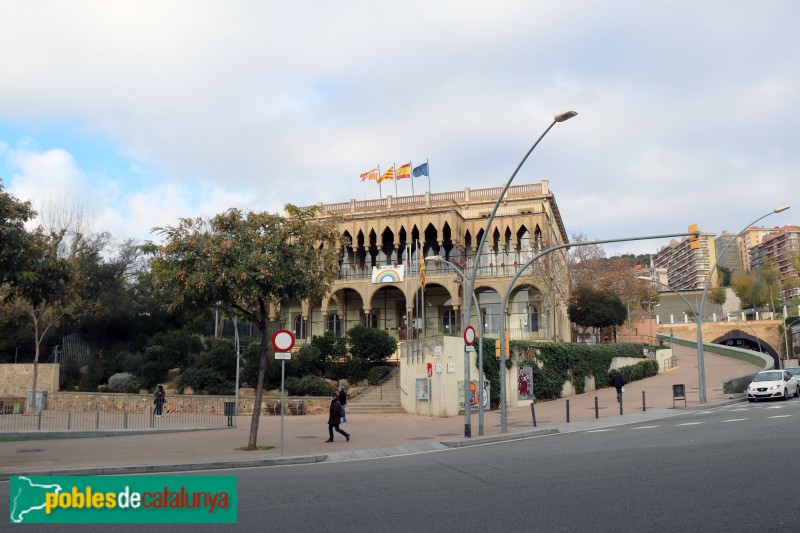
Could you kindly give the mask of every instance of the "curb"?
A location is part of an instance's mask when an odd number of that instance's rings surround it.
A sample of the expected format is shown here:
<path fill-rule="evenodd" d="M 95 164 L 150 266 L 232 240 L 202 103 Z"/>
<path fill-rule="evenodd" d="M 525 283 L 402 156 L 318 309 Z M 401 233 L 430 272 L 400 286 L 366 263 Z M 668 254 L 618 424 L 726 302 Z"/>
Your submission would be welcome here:
<path fill-rule="evenodd" d="M 442 441 L 441 444 L 451 448 L 456 448 L 510 441 L 534 437 L 561 433 L 558 429 L 542 429 L 540 430 L 532 430 L 515 433 L 509 433 L 501 435 L 483 436 L 453 441 Z"/>

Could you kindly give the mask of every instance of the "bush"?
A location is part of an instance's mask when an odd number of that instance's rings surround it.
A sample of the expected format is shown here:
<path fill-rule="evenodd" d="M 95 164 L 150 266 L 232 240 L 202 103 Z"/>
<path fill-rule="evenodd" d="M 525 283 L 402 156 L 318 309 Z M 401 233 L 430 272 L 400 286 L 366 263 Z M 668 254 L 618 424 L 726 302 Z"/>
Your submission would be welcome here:
<path fill-rule="evenodd" d="M 364 327 L 365 326 L 355 326 L 348 331 L 347 334 L 350 346 L 350 352 L 353 358 L 375 363 L 379 363 L 384 361 L 395 353 L 397 346 L 397 341 L 387 332 L 381 329 Z"/>
<path fill-rule="evenodd" d="M 390 373 L 391 369 L 387 366 L 377 366 L 370 369 L 368 377 L 368 382 L 372 385 L 376 385 L 382 379 Z"/>
<path fill-rule="evenodd" d="M 208 368 L 189 368 L 180 377 L 177 382 L 178 392 L 182 394 L 188 386 L 195 392 L 205 392 L 209 394 L 228 394 L 231 389 L 231 387 L 225 383 L 224 375 L 220 372 L 216 370 Z"/>
<path fill-rule="evenodd" d="M 159 384 L 163 382 L 169 369 L 169 365 L 167 362 L 157 361 L 150 361 L 143 365 L 140 377 L 140 381 L 143 388 L 152 389 Z"/>
<path fill-rule="evenodd" d="M 108 381 L 108 387 L 110 391 L 117 393 L 127 393 L 130 386 L 135 380 L 135 376 L 129 373 L 125 372 L 123 373 L 117 373 L 111 376 Z"/>
<path fill-rule="evenodd" d="M 336 390 L 325 380 L 315 376 L 306 376 L 302 378 L 291 377 L 285 380 L 285 388 L 289 395 L 304 396 L 329 396 Z"/>
<path fill-rule="evenodd" d="M 636 364 L 623 367 L 619 369 L 624 379 L 625 383 L 628 383 L 657 375 L 659 369 L 658 362 L 654 359 L 647 359 Z M 608 386 L 611 386 L 611 380 L 615 372 L 611 371 L 608 377 Z"/>

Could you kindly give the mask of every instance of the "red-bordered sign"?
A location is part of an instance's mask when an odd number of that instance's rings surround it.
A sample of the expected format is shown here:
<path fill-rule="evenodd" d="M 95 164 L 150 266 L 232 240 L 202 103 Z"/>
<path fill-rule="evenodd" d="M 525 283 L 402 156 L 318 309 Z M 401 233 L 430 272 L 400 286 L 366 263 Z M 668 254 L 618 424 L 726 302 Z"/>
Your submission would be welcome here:
<path fill-rule="evenodd" d="M 276 352 L 290 352 L 295 343 L 295 336 L 291 331 L 285 330 L 277 330 L 272 338 L 272 344 Z"/>
<path fill-rule="evenodd" d="M 470 346 L 474 345 L 476 339 L 476 335 L 474 327 L 468 325 L 464 330 L 463 337 L 466 345 Z"/>

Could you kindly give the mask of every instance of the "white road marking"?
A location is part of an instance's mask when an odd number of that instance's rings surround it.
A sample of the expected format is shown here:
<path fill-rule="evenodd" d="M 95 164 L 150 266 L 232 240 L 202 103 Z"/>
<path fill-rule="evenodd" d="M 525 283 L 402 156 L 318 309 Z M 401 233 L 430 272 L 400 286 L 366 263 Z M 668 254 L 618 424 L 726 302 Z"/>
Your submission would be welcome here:
<path fill-rule="evenodd" d="M 591 430 L 587 431 L 587 433 L 591 433 L 604 432 L 614 431 L 614 429 L 613 428 L 610 428 L 606 429 L 601 429 Z"/>
<path fill-rule="evenodd" d="M 691 422 L 689 423 L 677 424 L 676 427 L 683 426 L 687 426 L 704 424 L 706 422 Z"/>
<path fill-rule="evenodd" d="M 661 427 L 658 425 L 654 425 L 652 426 L 642 426 L 630 428 L 634 430 L 643 429 L 648 429 Z"/>
<path fill-rule="evenodd" d="M 740 418 L 738 419 L 731 419 L 720 421 L 723 422 L 735 422 L 749 420 L 749 418 Z"/>
<path fill-rule="evenodd" d="M 782 418 L 791 417 L 792 415 L 791 414 L 787 415 L 777 415 L 766 417 L 770 419 L 775 418 Z"/>

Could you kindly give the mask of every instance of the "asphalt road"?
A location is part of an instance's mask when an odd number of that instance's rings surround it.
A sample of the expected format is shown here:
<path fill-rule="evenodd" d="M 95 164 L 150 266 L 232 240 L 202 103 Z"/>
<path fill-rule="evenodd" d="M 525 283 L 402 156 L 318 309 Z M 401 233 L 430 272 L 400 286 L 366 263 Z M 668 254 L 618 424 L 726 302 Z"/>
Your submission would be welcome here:
<path fill-rule="evenodd" d="M 800 509 L 796 501 L 800 472 L 796 459 L 800 440 L 800 398 L 786 402 L 742 403 L 640 424 L 393 458 L 243 470 L 224 472 L 238 477 L 239 511 L 237 526 L 168 525 L 114 525 L 114 531 L 293 531 L 647 531 L 651 532 L 716 531 L 776 531 L 798 529 Z M 80 525 L 70 531 L 108 531 L 108 526 Z M 0 502 L 8 502 L 8 483 L 0 484 Z M 15 532 L 34 528 L 6 525 Z M 65 526 L 36 529 L 66 530 Z"/>

